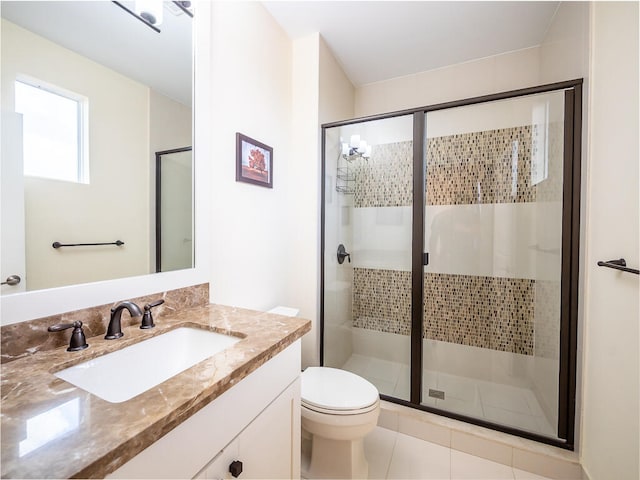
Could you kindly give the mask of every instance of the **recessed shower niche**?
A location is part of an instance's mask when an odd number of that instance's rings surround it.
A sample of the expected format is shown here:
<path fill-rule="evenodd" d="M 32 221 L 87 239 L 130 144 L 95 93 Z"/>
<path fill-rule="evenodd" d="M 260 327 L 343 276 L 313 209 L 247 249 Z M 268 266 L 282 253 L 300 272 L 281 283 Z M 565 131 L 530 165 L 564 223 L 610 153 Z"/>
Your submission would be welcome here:
<path fill-rule="evenodd" d="M 580 80 L 323 125 L 322 364 L 349 370 L 370 380 L 387 400 L 572 449 L 575 408 L 575 348 L 580 154 L 581 88 Z M 367 140 L 368 149 L 357 149 L 353 137 Z M 347 166 L 349 183 L 340 182 Z M 344 251 L 341 263 L 339 245 Z"/>

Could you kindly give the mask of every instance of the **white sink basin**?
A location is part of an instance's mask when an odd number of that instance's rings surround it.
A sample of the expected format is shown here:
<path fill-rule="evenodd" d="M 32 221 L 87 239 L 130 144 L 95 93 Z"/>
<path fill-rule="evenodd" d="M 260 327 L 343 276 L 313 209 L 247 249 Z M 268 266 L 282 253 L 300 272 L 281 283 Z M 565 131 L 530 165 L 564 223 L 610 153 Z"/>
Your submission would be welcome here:
<path fill-rule="evenodd" d="M 116 403 L 124 402 L 170 378 L 238 342 L 239 338 L 196 328 L 182 327 L 122 349 L 57 372 L 54 375 L 109 402 Z"/>

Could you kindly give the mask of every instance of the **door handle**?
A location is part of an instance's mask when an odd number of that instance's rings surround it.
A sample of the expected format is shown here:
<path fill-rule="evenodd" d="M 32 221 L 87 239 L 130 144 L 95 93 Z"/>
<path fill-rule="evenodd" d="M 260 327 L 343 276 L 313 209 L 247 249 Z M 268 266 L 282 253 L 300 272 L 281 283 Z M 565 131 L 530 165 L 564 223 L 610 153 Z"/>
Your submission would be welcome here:
<path fill-rule="evenodd" d="M 14 286 L 20 283 L 22 281 L 21 280 L 20 276 L 16 275 L 11 275 L 7 277 L 6 281 L 0 283 L 0 285 L 7 285 Z"/>

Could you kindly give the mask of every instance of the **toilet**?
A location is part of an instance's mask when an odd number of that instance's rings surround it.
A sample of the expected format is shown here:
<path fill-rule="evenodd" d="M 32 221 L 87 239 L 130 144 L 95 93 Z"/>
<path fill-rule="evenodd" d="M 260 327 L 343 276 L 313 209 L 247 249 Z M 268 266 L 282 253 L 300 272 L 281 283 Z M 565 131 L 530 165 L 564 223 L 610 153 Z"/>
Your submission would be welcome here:
<path fill-rule="evenodd" d="M 308 367 L 301 375 L 301 402 L 303 439 L 305 435 L 311 439 L 310 460 L 307 467 L 303 462 L 302 477 L 310 479 L 323 478 L 368 478 L 368 465 L 364 452 L 364 437 L 376 427 L 380 410 L 379 393 L 375 386 L 363 378 L 348 371 L 327 367 Z"/>
<path fill-rule="evenodd" d="M 364 452 L 364 437 L 376 427 L 380 409 L 379 392 L 373 384 L 356 374 L 343 370 L 327 367 L 309 367 L 301 373 L 301 416 L 303 443 L 310 442 L 309 460 L 302 462 L 302 477 L 307 479 L 326 478 L 368 478 L 368 464 Z M 300 311 L 294 308 L 278 306 L 267 312 L 296 317 Z"/>

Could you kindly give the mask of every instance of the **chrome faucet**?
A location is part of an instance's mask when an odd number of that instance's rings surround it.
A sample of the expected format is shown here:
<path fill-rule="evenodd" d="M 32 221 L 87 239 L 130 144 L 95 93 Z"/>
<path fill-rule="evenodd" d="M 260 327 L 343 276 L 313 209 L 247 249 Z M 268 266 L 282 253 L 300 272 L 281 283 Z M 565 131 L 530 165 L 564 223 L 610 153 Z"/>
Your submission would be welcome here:
<path fill-rule="evenodd" d="M 110 320 L 105 337 L 105 339 L 116 339 L 123 336 L 121 325 L 121 317 L 123 309 L 127 309 L 132 317 L 137 317 L 142 315 L 143 313 L 139 307 L 135 303 L 128 301 L 123 301 L 115 307 L 111 309 L 111 313 Z"/>

